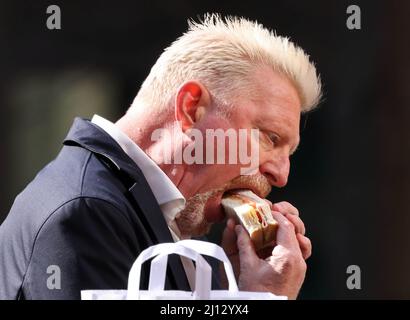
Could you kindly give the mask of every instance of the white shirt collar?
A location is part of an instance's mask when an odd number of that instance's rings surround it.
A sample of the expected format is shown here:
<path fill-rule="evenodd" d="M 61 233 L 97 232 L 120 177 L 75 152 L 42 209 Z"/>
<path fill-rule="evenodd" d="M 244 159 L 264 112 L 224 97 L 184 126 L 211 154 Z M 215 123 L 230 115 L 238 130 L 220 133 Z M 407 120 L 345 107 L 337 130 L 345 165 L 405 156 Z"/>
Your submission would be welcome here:
<path fill-rule="evenodd" d="M 159 167 L 142 149 L 117 127 L 113 123 L 98 115 L 94 115 L 91 122 L 97 125 L 113 138 L 121 147 L 128 156 L 138 165 L 146 179 L 155 197 L 163 212 L 165 218 L 168 225 L 174 220 L 176 215 L 185 205 L 185 198 L 169 178 Z"/>

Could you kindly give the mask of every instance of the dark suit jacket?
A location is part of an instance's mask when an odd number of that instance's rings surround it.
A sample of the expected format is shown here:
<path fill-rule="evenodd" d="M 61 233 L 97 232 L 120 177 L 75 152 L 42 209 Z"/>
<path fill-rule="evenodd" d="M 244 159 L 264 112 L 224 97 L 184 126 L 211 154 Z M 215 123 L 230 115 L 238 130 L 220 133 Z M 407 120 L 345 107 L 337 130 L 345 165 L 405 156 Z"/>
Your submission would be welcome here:
<path fill-rule="evenodd" d="M 127 287 L 128 274 L 132 264 L 141 251 L 151 245 L 162 242 L 173 242 L 172 238 L 157 202 L 141 171 L 114 140 L 100 128 L 87 120 L 76 118 L 72 127 L 64 142 L 64 146 L 56 159 L 39 172 L 35 178 L 16 199 L 7 218 L 0 227 L 0 299 L 80 299 L 80 290 L 89 289 L 123 289 Z M 170 289 L 190 290 L 180 259 L 171 256 L 167 276 L 166 287 Z M 142 287 L 147 287 L 148 268 L 143 268 L 142 279 Z M 59 272 L 52 266 L 57 266 L 61 272 L 61 290 L 55 278 Z"/>

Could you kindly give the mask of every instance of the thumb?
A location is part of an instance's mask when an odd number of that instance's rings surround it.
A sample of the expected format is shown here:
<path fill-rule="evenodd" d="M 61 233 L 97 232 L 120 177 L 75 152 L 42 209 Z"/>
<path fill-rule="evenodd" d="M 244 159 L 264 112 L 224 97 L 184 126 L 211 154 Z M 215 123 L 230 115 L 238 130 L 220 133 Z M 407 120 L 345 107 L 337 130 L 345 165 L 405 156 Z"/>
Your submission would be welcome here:
<path fill-rule="evenodd" d="M 239 252 L 241 263 L 251 263 L 259 259 L 255 251 L 253 244 L 249 235 L 246 231 L 241 225 L 236 225 L 235 230 L 237 237 L 237 244 Z"/>
<path fill-rule="evenodd" d="M 272 211 L 273 218 L 277 221 L 279 225 L 276 238 L 276 243 L 277 245 L 274 250 L 279 247 L 283 247 L 289 250 L 296 252 L 300 251 L 298 241 L 296 237 L 295 230 L 293 224 L 284 216 L 278 212 Z"/>

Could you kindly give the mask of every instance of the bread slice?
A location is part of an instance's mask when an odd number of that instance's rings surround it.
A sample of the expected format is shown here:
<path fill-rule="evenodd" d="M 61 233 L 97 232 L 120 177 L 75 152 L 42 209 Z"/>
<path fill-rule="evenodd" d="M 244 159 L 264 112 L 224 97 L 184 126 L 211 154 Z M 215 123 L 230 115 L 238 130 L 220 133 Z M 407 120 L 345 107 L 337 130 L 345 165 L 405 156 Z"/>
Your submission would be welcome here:
<path fill-rule="evenodd" d="M 276 238 L 276 233 L 278 226 L 277 221 L 272 217 L 270 205 L 265 200 L 248 190 L 235 190 L 224 195 L 221 203 L 227 215 L 236 219 L 248 232 L 254 244 L 256 251 L 271 244 Z"/>

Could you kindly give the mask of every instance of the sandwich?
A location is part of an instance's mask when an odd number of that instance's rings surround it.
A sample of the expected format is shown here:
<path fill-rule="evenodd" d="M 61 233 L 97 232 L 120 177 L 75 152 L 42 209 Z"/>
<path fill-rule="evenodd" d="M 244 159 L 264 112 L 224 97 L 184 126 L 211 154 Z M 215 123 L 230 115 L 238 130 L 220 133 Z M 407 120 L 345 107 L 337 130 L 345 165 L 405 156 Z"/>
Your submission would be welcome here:
<path fill-rule="evenodd" d="M 231 192 L 227 192 L 223 197 L 221 203 L 227 216 L 233 218 L 247 230 L 256 250 L 258 250 L 270 245 L 275 241 L 278 226 L 278 222 L 272 217 L 270 204 L 265 200 L 259 197 L 249 190 L 236 190 Z"/>

